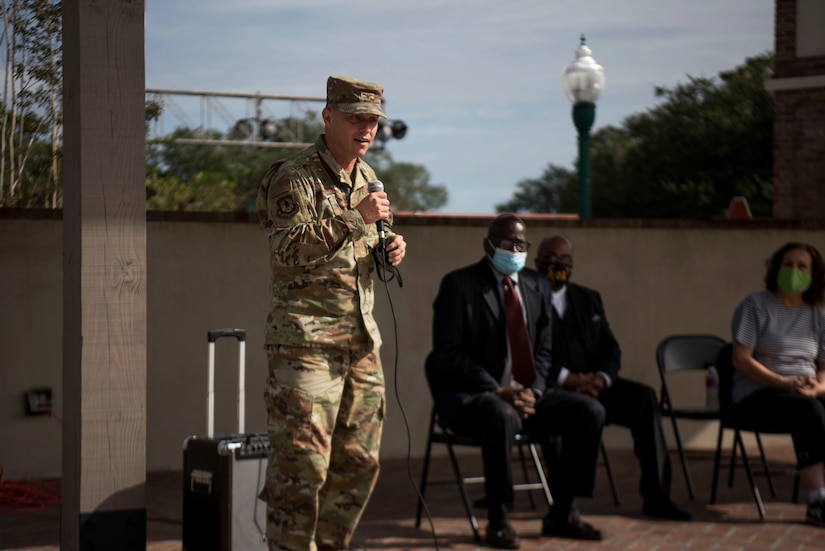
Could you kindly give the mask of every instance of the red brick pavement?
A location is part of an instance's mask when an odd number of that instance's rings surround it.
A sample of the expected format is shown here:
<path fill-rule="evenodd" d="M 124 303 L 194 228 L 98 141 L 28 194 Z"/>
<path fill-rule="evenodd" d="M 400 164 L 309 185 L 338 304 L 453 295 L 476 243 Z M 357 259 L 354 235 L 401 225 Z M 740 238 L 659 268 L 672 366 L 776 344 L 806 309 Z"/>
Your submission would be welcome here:
<path fill-rule="evenodd" d="M 767 520 L 760 522 L 742 468 L 737 469 L 733 488 L 727 488 L 723 474 L 716 507 L 708 505 L 712 467 L 712 453 L 690 453 L 689 461 L 697 495 L 693 502 L 688 499 L 677 457 L 673 457 L 674 474 L 673 498 L 695 515 L 692 522 L 657 521 L 640 516 L 641 501 L 638 495 L 638 464 L 630 451 L 612 450 L 610 459 L 622 503 L 620 507 L 614 506 L 603 468 L 599 469 L 595 498 L 579 500 L 578 505 L 584 518 L 606 532 L 605 541 L 595 543 L 539 537 L 543 508 L 531 509 L 527 497 L 519 493 L 512 519 L 522 538 L 521 550 L 602 550 L 666 551 L 692 549 L 723 551 L 773 549 L 806 551 L 825 548 L 825 530 L 803 525 L 804 505 L 790 503 L 792 478 L 777 475 L 778 498 L 771 497 L 764 477 L 757 478 L 767 509 Z M 419 530 L 414 527 L 416 496 L 409 472 L 417 484 L 420 473 L 420 461 L 415 461 L 411 467 L 403 460 L 385 461 L 377 489 L 356 534 L 356 541 L 369 549 L 410 550 L 436 549 L 436 544 L 426 516 Z M 181 472 L 159 472 L 147 476 L 147 551 L 181 551 Z M 0 550 L 31 551 L 55 551 L 59 549 L 59 506 L 33 513 L 0 514 Z M 426 491 L 428 508 L 432 516 L 439 549 L 460 550 L 484 549 L 475 542 L 454 485 L 430 486 Z M 450 477 L 449 465 L 444 458 L 435 458 L 431 477 Z M 778 471 L 788 467 L 788 450 L 768 450 L 769 457 L 781 459 L 773 464 Z M 462 466 L 469 474 L 480 467 L 477 454 L 461 457 Z M 482 530 L 485 524 L 484 511 L 477 511 Z M 474 489 L 471 498 L 479 497 L 478 489 Z"/>

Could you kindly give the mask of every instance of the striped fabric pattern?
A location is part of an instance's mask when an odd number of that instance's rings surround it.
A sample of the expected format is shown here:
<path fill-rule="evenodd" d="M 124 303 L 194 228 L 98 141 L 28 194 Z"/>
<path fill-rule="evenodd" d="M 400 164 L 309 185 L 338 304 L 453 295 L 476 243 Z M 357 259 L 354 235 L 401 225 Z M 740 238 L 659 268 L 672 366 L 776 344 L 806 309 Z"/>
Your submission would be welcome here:
<path fill-rule="evenodd" d="M 753 357 L 770 370 L 785 377 L 793 377 L 801 375 L 816 376 L 815 360 L 825 359 L 825 312 L 819 307 L 806 305 L 798 308 L 787 307 L 768 290 L 750 294 L 737 308 L 732 319 L 732 337 L 734 341 L 753 349 Z M 737 402 L 757 389 L 760 385 L 735 372 L 733 390 L 733 401 Z"/>

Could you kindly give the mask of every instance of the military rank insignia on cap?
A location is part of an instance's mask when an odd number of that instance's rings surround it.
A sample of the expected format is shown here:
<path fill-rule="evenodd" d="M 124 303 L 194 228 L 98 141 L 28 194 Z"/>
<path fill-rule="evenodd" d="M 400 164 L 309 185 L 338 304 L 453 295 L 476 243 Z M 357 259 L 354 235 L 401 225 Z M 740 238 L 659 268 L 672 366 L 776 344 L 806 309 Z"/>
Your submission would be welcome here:
<path fill-rule="evenodd" d="M 387 117 L 381 108 L 381 102 L 383 91 L 383 87 L 377 84 L 362 81 L 346 76 L 329 76 L 327 83 L 327 103 L 335 105 L 341 112 L 349 114 L 370 114 Z"/>

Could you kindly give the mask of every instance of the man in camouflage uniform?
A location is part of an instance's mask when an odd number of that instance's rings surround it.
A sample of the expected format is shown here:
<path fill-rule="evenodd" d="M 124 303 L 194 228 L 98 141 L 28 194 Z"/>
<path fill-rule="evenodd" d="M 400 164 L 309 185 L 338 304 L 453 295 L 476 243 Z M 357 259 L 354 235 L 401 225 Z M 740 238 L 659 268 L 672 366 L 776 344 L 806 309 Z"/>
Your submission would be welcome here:
<path fill-rule="evenodd" d="M 385 387 L 379 352 L 381 338 L 373 314 L 374 294 L 372 274 L 376 267 L 372 251 L 378 244 L 377 220 L 392 221 L 385 192 L 368 193 L 368 183 L 378 180 L 373 171 L 362 159 L 376 136 L 381 107 L 382 86 L 346 77 L 330 76 L 327 82 L 327 103 L 322 112 L 325 130 L 313 145 L 284 162 L 275 163 L 264 178 L 258 200 L 258 213 L 268 230 L 272 275 L 272 291 L 266 336 L 269 377 L 265 393 L 268 416 L 268 431 L 272 449 L 262 498 L 267 501 L 267 535 L 270 550 L 346 550 L 375 484 L 379 470 L 379 446 L 385 410 Z M 394 267 L 404 259 L 406 244 L 402 236 L 387 232 L 387 260 Z"/>

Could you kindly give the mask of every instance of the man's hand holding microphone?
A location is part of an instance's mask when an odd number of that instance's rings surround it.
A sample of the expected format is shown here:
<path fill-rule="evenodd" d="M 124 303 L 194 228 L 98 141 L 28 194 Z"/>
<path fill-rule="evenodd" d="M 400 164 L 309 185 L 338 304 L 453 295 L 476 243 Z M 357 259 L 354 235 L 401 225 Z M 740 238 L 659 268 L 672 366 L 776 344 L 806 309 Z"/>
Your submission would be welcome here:
<path fill-rule="evenodd" d="M 379 243 L 387 252 L 386 258 L 393 267 L 399 265 L 405 256 L 406 248 L 406 243 L 402 235 L 396 234 L 390 238 L 389 242 L 385 241 L 384 222 L 389 220 L 390 204 L 381 181 L 369 182 L 369 193 L 356 207 L 366 224 L 376 223 L 379 236 Z"/>

